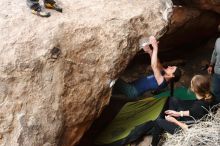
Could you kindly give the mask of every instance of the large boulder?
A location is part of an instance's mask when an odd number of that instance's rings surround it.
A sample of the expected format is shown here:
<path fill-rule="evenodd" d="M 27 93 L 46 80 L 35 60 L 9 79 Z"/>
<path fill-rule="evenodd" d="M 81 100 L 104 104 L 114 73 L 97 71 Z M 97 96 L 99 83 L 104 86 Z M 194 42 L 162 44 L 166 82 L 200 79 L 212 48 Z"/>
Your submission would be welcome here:
<path fill-rule="evenodd" d="M 139 39 L 143 36 L 155 35 L 160 36 L 167 25 L 170 14 L 172 10 L 172 4 L 170 0 L 134 0 L 130 1 L 124 0 L 73 0 L 61 0 L 57 2 L 64 8 L 63 14 L 51 10 L 52 16 L 48 18 L 42 18 L 32 14 L 26 5 L 25 0 L 7 1 L 9 0 L 0 0 L 0 7 L 0 85 L 0 145 L 3 146 L 72 146 L 76 144 L 94 120 L 100 113 L 104 106 L 108 104 L 111 92 L 110 82 L 116 79 L 139 49 Z"/>

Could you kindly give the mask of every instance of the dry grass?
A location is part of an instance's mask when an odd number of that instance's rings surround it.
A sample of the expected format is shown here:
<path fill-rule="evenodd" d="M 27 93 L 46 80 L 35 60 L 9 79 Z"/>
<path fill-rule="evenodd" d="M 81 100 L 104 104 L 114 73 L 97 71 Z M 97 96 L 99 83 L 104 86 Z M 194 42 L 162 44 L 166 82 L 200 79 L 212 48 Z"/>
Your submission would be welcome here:
<path fill-rule="evenodd" d="M 192 127 L 185 131 L 180 131 L 180 132 L 173 135 L 168 135 L 164 144 L 162 145 L 167 146 L 220 146 L 220 108 L 217 113 L 215 115 L 211 113 L 211 112 L 201 120 L 196 122 L 196 124 L 193 124 Z"/>

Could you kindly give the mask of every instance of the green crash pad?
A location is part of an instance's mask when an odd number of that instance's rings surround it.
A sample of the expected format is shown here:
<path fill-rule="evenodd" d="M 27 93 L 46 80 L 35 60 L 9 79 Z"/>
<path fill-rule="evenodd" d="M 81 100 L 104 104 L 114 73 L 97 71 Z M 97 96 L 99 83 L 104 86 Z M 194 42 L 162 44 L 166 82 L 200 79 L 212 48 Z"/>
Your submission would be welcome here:
<path fill-rule="evenodd" d="M 133 130 L 138 126 L 147 122 L 155 120 L 160 114 L 163 108 L 170 93 L 171 92 L 167 91 L 153 97 L 149 97 L 142 100 L 137 101 L 133 102 L 129 102 L 123 106 L 119 113 L 116 116 L 113 120 L 100 134 L 96 139 L 95 142 L 96 145 L 108 145 L 117 141 L 119 141 L 126 138 L 131 132 Z M 195 99 L 195 95 L 186 88 L 185 87 L 181 87 L 174 90 L 174 96 L 178 98 L 178 99 L 191 100 Z"/>
<path fill-rule="evenodd" d="M 196 97 L 194 93 L 185 87 L 178 87 L 180 88 L 176 88 L 174 91 L 174 97 L 179 98 L 177 99 L 187 100 L 191 100 L 196 99 Z M 170 91 L 165 91 L 167 92 L 164 92 L 154 96 L 155 98 L 168 97 L 170 95 Z"/>

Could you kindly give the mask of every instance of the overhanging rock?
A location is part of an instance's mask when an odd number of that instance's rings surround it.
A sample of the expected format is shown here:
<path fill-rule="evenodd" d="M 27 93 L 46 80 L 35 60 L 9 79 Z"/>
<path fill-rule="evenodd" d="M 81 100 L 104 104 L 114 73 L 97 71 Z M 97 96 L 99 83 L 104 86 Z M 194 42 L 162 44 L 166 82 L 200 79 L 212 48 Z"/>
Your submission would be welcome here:
<path fill-rule="evenodd" d="M 1 0 L 0 3 L 1 10 L 0 15 L 0 70 L 0 112 L 1 118 L 0 127 L 0 145 L 7 146 L 53 146 L 57 145 L 68 146 L 75 145 L 92 122 L 99 114 L 103 108 L 109 101 L 111 89 L 109 86 L 110 82 L 116 78 L 139 49 L 139 39 L 143 36 L 155 35 L 160 36 L 167 25 L 170 14 L 172 11 L 172 4 L 170 0 L 120 0 L 122 1 L 114 0 L 59 0 L 58 2 L 63 8 L 64 12 L 62 14 L 51 10 L 52 16 L 48 18 L 42 18 L 32 14 L 26 5 L 25 0 L 18 0 L 11 2 L 7 0 Z"/>

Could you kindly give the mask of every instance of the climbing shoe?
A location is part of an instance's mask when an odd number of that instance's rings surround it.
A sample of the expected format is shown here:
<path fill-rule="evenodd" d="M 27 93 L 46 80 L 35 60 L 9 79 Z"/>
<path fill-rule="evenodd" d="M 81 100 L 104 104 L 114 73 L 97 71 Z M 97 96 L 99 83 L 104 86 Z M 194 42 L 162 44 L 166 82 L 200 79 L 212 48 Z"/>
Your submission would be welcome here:
<path fill-rule="evenodd" d="M 36 9 L 32 9 L 32 13 L 39 16 L 44 17 L 50 17 L 50 13 L 48 12 L 42 11 L 42 9 L 40 8 Z"/>
<path fill-rule="evenodd" d="M 54 4 L 50 3 L 44 3 L 45 8 L 49 9 L 53 9 L 57 11 L 62 13 L 62 8 L 60 8 L 55 2 Z"/>

